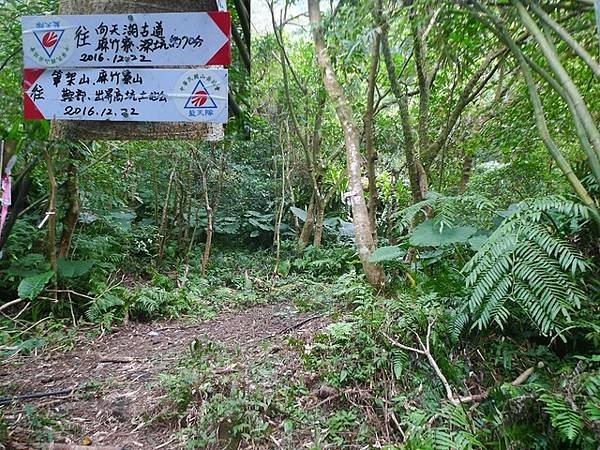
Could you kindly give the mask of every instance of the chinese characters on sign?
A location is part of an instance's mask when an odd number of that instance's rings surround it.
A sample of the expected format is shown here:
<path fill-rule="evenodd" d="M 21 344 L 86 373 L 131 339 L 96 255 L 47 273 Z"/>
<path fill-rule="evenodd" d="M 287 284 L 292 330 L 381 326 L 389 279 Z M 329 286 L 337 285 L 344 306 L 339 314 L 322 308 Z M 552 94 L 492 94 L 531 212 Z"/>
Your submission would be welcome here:
<path fill-rule="evenodd" d="M 69 67 L 109 67 L 229 65 L 231 61 L 230 39 L 231 25 L 229 12 L 212 12 L 148 14 L 44 16 L 27 16 L 22 18 L 24 59 L 26 68 Z"/>
<path fill-rule="evenodd" d="M 210 12 L 147 14 L 43 16 L 22 18 L 24 59 L 24 114 L 26 119 L 95 120 L 148 122 L 203 122 L 226 123 L 228 116 L 228 73 L 226 69 L 208 69 L 192 68 L 204 65 L 227 65 L 231 63 L 230 35 L 231 23 L 229 12 Z"/>
<path fill-rule="evenodd" d="M 90 68 L 68 69 L 57 68 L 53 69 L 25 69 L 25 119 L 97 120 L 161 122 L 205 122 L 226 123 L 228 114 L 227 79 L 228 72 L 224 69 L 178 69 Z"/>

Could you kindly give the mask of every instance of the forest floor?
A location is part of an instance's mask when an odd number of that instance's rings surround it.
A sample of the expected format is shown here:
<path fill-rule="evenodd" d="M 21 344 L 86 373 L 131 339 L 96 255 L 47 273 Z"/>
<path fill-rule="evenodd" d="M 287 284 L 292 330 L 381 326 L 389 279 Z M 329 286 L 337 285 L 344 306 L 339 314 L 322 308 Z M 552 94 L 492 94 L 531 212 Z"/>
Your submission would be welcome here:
<path fill-rule="evenodd" d="M 194 324 L 174 322 L 129 323 L 99 337 L 79 335 L 73 348 L 65 352 L 48 350 L 38 356 L 16 356 L 5 362 L 0 370 L 0 390 L 6 397 L 74 389 L 71 393 L 17 401 L 1 406 L 0 411 L 8 425 L 9 449 L 43 448 L 42 441 L 79 445 L 110 445 L 126 449 L 169 449 L 182 447 L 184 439 L 178 431 L 182 427 L 181 418 L 173 420 L 169 412 L 169 394 L 161 380 L 161 374 L 176 373 L 182 360 L 199 350 L 194 347 L 200 342 L 219 345 L 227 355 L 222 367 L 211 366 L 212 376 L 236 372 L 242 379 L 259 369 L 263 372 L 261 391 L 275 390 L 282 381 L 305 377 L 298 352 L 288 344 L 295 338 L 307 342 L 330 322 L 327 316 L 313 313 L 301 313 L 292 303 L 283 302 L 251 307 L 245 310 L 225 312 L 215 319 Z"/>

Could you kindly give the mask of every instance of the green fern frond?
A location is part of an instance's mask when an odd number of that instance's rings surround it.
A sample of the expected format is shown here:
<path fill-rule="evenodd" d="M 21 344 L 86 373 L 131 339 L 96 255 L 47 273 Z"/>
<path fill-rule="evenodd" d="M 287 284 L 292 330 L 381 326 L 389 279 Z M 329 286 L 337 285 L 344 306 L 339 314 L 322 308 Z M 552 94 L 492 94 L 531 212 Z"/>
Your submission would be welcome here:
<path fill-rule="evenodd" d="M 519 306 L 543 335 L 556 333 L 562 319 L 568 321 L 573 310 L 579 308 L 586 295 L 577 282 L 576 276 L 592 267 L 581 253 L 555 230 L 550 215 L 563 214 L 575 219 L 586 220 L 589 214 L 584 206 L 557 196 L 551 196 L 520 204 L 496 229 L 463 269 L 466 276 L 466 285 L 472 290 L 467 304 L 474 321 L 473 326 L 482 329 L 494 322 L 501 327 L 510 319 L 509 303 Z"/>
<path fill-rule="evenodd" d="M 393 370 L 394 376 L 398 381 L 406 369 L 409 365 L 410 360 L 407 353 L 399 350 L 394 349 L 392 354 Z"/>
<path fill-rule="evenodd" d="M 462 221 L 468 215 L 468 211 L 477 210 L 485 210 L 492 211 L 495 207 L 494 203 L 482 195 L 443 196 L 434 192 L 430 192 L 428 198 L 410 206 L 392 216 L 396 223 L 396 231 L 401 234 L 410 228 L 419 214 L 425 209 L 429 208 L 435 212 L 435 218 L 440 227 L 440 232 L 445 227 L 452 227 Z"/>
<path fill-rule="evenodd" d="M 466 327 L 470 320 L 470 315 L 465 311 L 460 311 L 454 315 L 454 319 L 450 325 L 450 334 L 453 341 L 457 341 L 460 335 Z"/>
<path fill-rule="evenodd" d="M 543 408 L 549 415 L 553 427 L 562 435 L 570 441 L 574 441 L 581 431 L 583 426 L 583 422 L 580 414 L 570 407 L 566 402 L 562 396 L 549 394 L 541 394 L 540 399 L 545 405 Z"/>
<path fill-rule="evenodd" d="M 116 296 L 110 293 L 107 293 L 102 296 L 98 298 L 90 304 L 89 308 L 85 312 L 86 317 L 92 322 L 99 323 L 104 323 L 106 321 L 105 314 L 109 312 L 112 309 L 117 306 L 121 306 L 124 304 L 123 300 Z"/>

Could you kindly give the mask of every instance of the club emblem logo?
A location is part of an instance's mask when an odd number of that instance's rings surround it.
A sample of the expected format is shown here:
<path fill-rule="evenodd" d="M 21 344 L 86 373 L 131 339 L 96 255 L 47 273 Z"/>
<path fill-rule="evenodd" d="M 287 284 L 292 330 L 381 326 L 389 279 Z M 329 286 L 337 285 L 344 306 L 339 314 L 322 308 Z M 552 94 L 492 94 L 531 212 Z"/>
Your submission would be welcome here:
<path fill-rule="evenodd" d="M 199 79 L 196 84 L 183 109 L 213 109 L 217 108 L 216 104 L 208 92 L 201 79 Z"/>
<path fill-rule="evenodd" d="M 72 53 L 75 47 L 73 42 L 74 36 L 74 32 L 70 26 L 62 18 L 59 20 L 54 20 L 47 22 L 38 22 L 32 25 L 32 29 L 24 31 L 24 43 L 27 47 L 27 56 L 40 65 L 46 67 L 55 67 L 64 63 Z"/>
<path fill-rule="evenodd" d="M 57 33 L 53 31 L 50 31 L 43 34 L 42 43 L 45 48 L 53 48 L 57 44 L 59 39 Z"/>
<path fill-rule="evenodd" d="M 203 90 L 199 90 L 193 94 L 191 100 L 192 104 L 196 107 L 200 107 L 204 105 L 209 97 L 207 92 Z"/>
<path fill-rule="evenodd" d="M 218 106 L 219 102 L 227 101 L 227 91 L 222 86 L 219 79 L 214 75 L 198 70 L 191 70 L 184 75 L 179 81 L 176 87 L 178 93 L 176 97 L 179 110 L 187 120 L 194 121 L 209 121 L 222 112 L 218 110 L 223 106 Z"/>

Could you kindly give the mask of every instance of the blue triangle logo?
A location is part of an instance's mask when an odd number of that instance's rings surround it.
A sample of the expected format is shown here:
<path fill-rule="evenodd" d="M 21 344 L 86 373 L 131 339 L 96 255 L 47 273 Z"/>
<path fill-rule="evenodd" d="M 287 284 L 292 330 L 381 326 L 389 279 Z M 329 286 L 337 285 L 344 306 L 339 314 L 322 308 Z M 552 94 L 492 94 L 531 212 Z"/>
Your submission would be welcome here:
<path fill-rule="evenodd" d="M 49 58 L 51 58 L 58 47 L 58 45 L 62 38 L 64 34 L 65 30 L 57 29 L 51 30 L 47 30 L 33 31 L 34 34 L 41 47 Z"/>
<path fill-rule="evenodd" d="M 184 107 L 184 109 L 216 109 L 217 105 L 216 104 L 210 95 L 208 91 L 202 82 L 202 80 L 198 80 L 197 84 L 195 86 Z"/>

